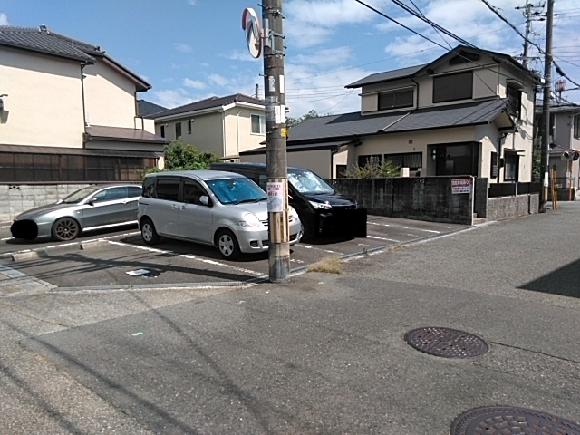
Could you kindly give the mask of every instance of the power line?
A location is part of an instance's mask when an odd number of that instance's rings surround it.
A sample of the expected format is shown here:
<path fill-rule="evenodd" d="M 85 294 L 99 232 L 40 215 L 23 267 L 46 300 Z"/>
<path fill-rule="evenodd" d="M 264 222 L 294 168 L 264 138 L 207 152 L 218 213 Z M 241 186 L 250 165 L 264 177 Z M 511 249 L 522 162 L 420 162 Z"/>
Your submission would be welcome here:
<path fill-rule="evenodd" d="M 517 33 L 521 37 L 531 45 L 537 48 L 540 53 L 546 54 L 544 50 L 537 44 L 531 41 L 525 36 L 508 20 L 498 11 L 496 7 L 492 6 L 487 0 L 479 0 L 487 6 L 490 11 L 491 11 Z M 575 85 L 580 87 L 579 83 L 569 77 L 557 63 L 557 62 L 553 60 L 553 63 L 556 68 L 557 73 Z"/>

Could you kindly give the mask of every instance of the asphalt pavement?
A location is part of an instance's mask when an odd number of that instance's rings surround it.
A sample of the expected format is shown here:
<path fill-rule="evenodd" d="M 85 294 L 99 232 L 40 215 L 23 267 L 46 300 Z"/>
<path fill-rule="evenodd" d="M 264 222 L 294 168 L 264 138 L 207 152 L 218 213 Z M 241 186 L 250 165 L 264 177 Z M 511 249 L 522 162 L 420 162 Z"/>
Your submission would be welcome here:
<path fill-rule="evenodd" d="M 2 433 L 199 433 L 341 433 L 448 434 L 451 422 L 461 413 L 475 407 L 502 404 L 542 410 L 572 420 L 580 421 L 580 267 L 580 231 L 573 230 L 580 216 L 580 204 L 563 202 L 559 211 L 467 229 L 364 255 L 346 263 L 342 275 L 311 274 L 296 277 L 287 285 L 257 285 L 236 289 L 156 290 L 90 294 L 63 294 L 11 295 L 0 298 L 0 408 Z M 436 357 L 416 351 L 402 339 L 407 331 L 421 326 L 445 326 L 476 334 L 488 342 L 489 351 L 481 356 L 461 360 Z"/>

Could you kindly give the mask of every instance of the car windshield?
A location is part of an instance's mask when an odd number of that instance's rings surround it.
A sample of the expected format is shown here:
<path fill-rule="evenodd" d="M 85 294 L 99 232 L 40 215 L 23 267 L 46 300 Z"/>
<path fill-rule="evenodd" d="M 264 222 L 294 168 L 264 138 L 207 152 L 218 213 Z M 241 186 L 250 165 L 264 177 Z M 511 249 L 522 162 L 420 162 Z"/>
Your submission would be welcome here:
<path fill-rule="evenodd" d="M 311 194 L 315 195 L 322 194 L 334 194 L 334 189 L 330 186 L 321 178 L 311 171 L 308 170 L 292 169 L 288 173 L 289 181 L 295 189 L 304 194 Z"/>
<path fill-rule="evenodd" d="M 245 178 L 232 178 L 228 179 L 217 179 L 207 180 L 206 183 L 221 203 L 225 205 L 264 201 L 267 199 L 265 192 L 256 185 L 252 180 Z"/>
<path fill-rule="evenodd" d="M 80 202 L 101 188 L 99 187 L 87 187 L 76 191 L 71 194 L 63 199 L 62 203 L 69 204 L 75 204 Z"/>

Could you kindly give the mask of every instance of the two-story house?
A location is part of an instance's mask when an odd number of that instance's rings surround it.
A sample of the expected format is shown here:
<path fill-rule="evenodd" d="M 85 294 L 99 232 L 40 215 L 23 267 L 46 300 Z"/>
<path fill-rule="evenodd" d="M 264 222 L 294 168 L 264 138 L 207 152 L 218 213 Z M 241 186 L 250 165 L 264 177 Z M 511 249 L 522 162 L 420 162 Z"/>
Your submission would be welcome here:
<path fill-rule="evenodd" d="M 114 59 L 100 48 L 53 32 L 45 26 L 31 28 L 0 26 L 0 124 L 0 182 L 33 182 L 138 180 L 145 168 L 155 167 L 167 142 L 154 134 L 153 122 L 142 118 L 138 112 L 137 95 L 151 88 L 146 81 Z"/>
<path fill-rule="evenodd" d="M 238 161 L 240 151 L 255 149 L 265 140 L 265 105 L 264 101 L 239 93 L 223 97 L 213 97 L 150 115 L 155 122 L 155 130 L 158 135 L 169 140 L 179 139 L 186 143 L 193 144 L 203 151 L 214 153 L 223 160 Z"/>
<path fill-rule="evenodd" d="M 350 165 L 364 166 L 369 161 L 389 161 L 402 168 L 409 168 L 411 176 L 433 176 L 466 175 L 489 178 L 491 182 L 530 181 L 532 165 L 532 143 L 536 77 L 508 55 L 465 46 L 459 46 L 429 63 L 370 75 L 347 85 L 347 89 L 361 89 L 361 111 L 309 119 L 290 129 L 287 143 L 288 165 L 308 167 L 329 178 L 342 176 Z M 241 161 L 264 161 L 264 148 L 241 153 Z"/>
<path fill-rule="evenodd" d="M 573 189 L 577 192 L 580 187 L 580 158 L 576 158 L 574 151 L 580 151 L 580 105 L 572 103 L 555 103 L 550 105 L 550 139 L 549 162 L 550 168 L 556 168 L 556 174 L 557 178 L 556 183 L 559 189 Z M 543 112 L 543 108 L 539 105 L 536 109 L 537 146 L 541 146 L 544 127 Z M 562 198 L 568 198 L 568 195 L 563 195 Z"/>

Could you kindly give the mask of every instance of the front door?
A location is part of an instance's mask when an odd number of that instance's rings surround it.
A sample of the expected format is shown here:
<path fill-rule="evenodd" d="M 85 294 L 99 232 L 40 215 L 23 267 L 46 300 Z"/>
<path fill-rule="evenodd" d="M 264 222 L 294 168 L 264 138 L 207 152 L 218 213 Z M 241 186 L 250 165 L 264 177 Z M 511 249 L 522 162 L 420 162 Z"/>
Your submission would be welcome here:
<path fill-rule="evenodd" d="M 430 145 L 431 153 L 435 161 L 435 176 L 467 175 L 479 176 L 479 143 L 473 142 L 467 143 L 438 144 L 438 145 Z"/>
<path fill-rule="evenodd" d="M 213 241 L 213 231 L 212 222 L 213 212 L 212 208 L 202 204 L 199 197 L 206 196 L 209 198 L 208 193 L 196 180 L 188 179 L 183 179 L 181 204 L 179 218 L 179 226 L 183 237 L 202 242 L 211 244 Z"/>

